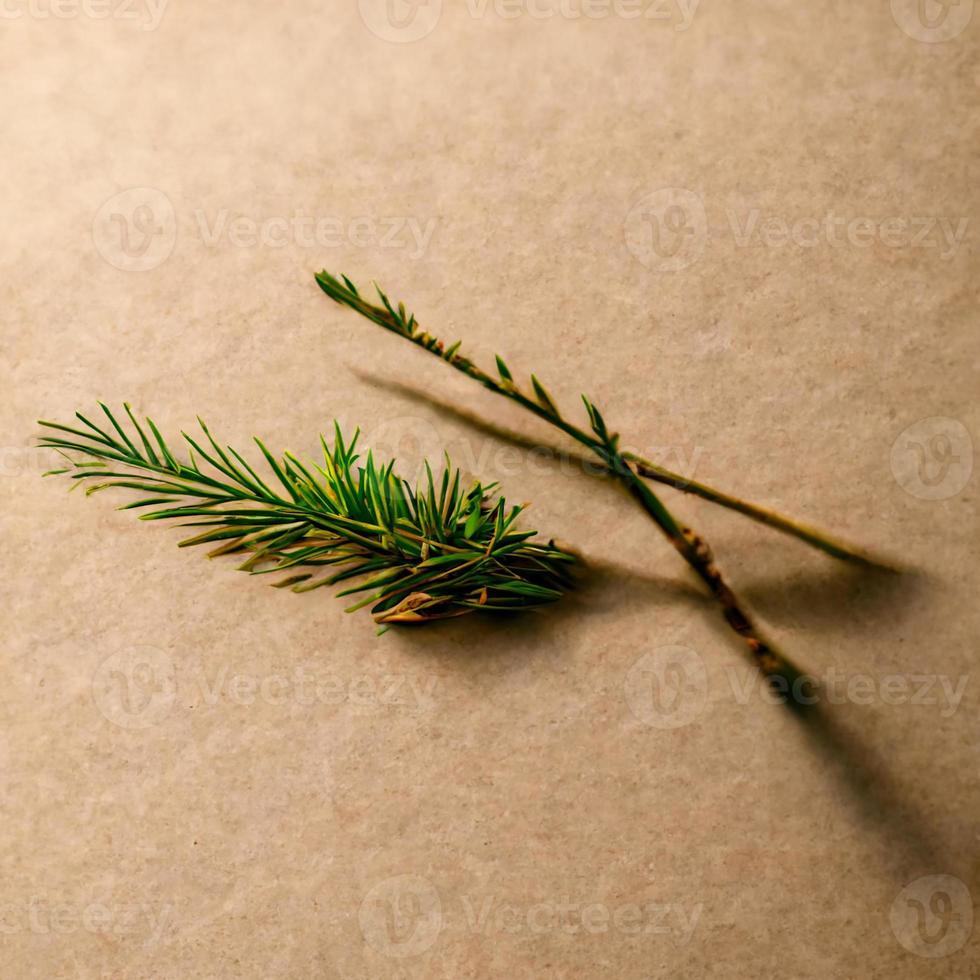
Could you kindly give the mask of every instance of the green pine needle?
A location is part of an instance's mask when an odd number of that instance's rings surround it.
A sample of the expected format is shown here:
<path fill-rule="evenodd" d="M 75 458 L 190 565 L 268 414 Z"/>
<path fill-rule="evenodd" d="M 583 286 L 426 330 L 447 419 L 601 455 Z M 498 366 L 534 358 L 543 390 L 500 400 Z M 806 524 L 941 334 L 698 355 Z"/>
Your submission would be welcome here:
<path fill-rule="evenodd" d="M 237 552 L 248 556 L 240 568 L 254 575 L 287 572 L 274 586 L 302 592 L 353 580 L 339 595 L 367 594 L 347 610 L 369 606 L 378 624 L 417 623 L 484 610 L 520 610 L 556 601 L 571 587 L 570 566 L 577 559 L 553 544 L 530 543 L 537 532 L 514 529 L 522 508 L 491 497 L 496 486 L 477 483 L 463 490 L 459 472 L 449 464 L 438 482 L 427 465 L 427 480 L 415 489 L 394 473 L 394 462 L 378 465 L 371 454 L 358 466 L 357 433 L 347 442 L 336 422 L 332 447 L 321 437 L 324 464 L 309 466 L 289 452 L 277 458 L 259 440 L 255 441 L 272 475 L 263 477 L 231 446 L 222 446 L 199 418 L 201 436 L 182 435 L 189 449 L 189 461 L 181 461 L 149 418 L 141 425 L 127 404 L 128 429 L 100 402 L 106 421 L 97 424 L 76 413 L 80 426 L 41 421 L 46 430 L 40 446 L 60 451 L 68 465 L 44 475 L 66 474 L 89 494 L 113 487 L 138 491 L 142 496 L 119 509 L 146 509 L 141 520 L 179 520 L 181 525 L 202 529 L 179 545 L 216 544 L 209 557 Z"/>

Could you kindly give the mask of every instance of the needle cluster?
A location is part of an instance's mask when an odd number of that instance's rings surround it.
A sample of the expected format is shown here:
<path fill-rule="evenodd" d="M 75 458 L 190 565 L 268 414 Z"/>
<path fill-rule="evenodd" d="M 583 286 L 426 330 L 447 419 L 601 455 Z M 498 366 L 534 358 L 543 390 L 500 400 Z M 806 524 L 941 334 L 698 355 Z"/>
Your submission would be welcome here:
<path fill-rule="evenodd" d="M 141 424 L 127 404 L 122 422 L 103 404 L 99 425 L 77 412 L 75 426 L 45 421 L 41 445 L 61 452 L 68 464 L 45 475 L 65 474 L 91 494 L 114 487 L 138 492 L 140 496 L 119 509 L 143 509 L 142 520 L 176 520 L 199 531 L 180 545 L 218 544 L 208 555 L 247 553 L 241 569 L 255 575 L 281 573 L 274 586 L 304 593 L 323 586 L 351 582 L 339 595 L 363 595 L 348 611 L 369 605 L 378 624 L 423 622 L 483 610 L 519 610 L 556 601 L 571 585 L 569 571 L 575 557 L 555 545 L 532 542 L 538 532 L 516 528 L 523 508 L 494 497 L 495 485 L 476 482 L 466 488 L 448 459 L 440 480 L 426 464 L 426 479 L 415 488 L 395 474 L 394 463 L 378 464 L 369 451 L 362 463 L 356 449 L 358 433 L 348 441 L 336 424 L 332 446 L 321 436 L 323 463 L 308 465 L 290 452 L 276 458 L 259 439 L 254 440 L 270 472 L 262 476 L 238 451 L 217 441 L 202 420 L 198 437 L 182 433 L 187 457 L 168 445 L 151 419 Z"/>

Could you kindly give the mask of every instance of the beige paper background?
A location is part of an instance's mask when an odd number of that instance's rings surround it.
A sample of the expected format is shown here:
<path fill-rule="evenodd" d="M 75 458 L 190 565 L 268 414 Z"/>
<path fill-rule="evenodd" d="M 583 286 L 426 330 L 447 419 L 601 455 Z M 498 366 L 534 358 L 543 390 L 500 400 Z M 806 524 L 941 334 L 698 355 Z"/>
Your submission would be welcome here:
<path fill-rule="evenodd" d="M 756 2 L 642 6 L 657 17 L 626 18 L 632 7 L 566 5 L 552 18 L 423 4 L 408 26 L 433 29 L 410 44 L 385 24 L 380 3 L 171 3 L 162 10 L 34 5 L 12 1 L 0 28 L 4 84 L 3 375 L 4 679 L 0 702 L 2 977 L 579 978 L 976 977 L 978 939 L 966 937 L 980 893 L 977 636 L 977 477 L 968 471 L 977 434 L 977 16 L 935 44 L 909 4 Z M 174 546 L 180 536 L 41 479 L 34 421 L 92 408 L 96 399 L 131 402 L 174 436 L 200 413 L 235 446 L 254 435 L 306 454 L 335 415 L 411 463 L 442 448 L 532 508 L 533 526 L 579 545 L 599 570 L 559 608 L 503 625 L 470 620 L 375 638 L 368 615 L 346 616 L 330 594 L 285 595 Z M 733 638 L 658 532 L 610 485 L 526 455 L 390 385 L 395 381 L 546 440 L 547 430 L 463 378 L 325 300 L 311 279 L 320 266 L 381 283 L 442 337 L 541 376 L 570 413 L 585 389 L 631 445 L 711 482 L 908 561 L 919 573 L 899 579 L 859 576 L 803 546 L 701 502 L 664 494 L 706 537 L 766 628 L 809 671 L 846 691 L 810 726 L 762 698 Z M 679 646 L 687 676 L 676 703 L 657 701 L 657 658 Z M 912 443 L 959 459 L 920 472 Z M 285 244 L 251 243 L 245 216 Z M 325 222 L 319 245 L 294 216 Z M 407 221 L 433 234 L 419 248 Z M 940 227 L 966 230 L 951 246 Z"/>

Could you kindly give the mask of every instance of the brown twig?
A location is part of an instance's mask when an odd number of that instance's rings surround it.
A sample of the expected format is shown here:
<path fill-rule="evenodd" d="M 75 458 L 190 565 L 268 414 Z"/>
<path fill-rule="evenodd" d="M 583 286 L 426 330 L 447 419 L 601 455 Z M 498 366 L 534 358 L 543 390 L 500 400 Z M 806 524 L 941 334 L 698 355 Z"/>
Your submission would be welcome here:
<path fill-rule="evenodd" d="M 763 637 L 724 579 L 704 539 L 676 520 L 642 477 L 656 471 L 656 478 L 670 477 L 683 482 L 681 477 L 661 470 L 648 462 L 632 459 L 618 448 L 618 435 L 609 433 L 601 412 L 583 395 L 592 430 L 591 434 L 565 419 L 551 396 L 535 376 L 531 376 L 533 396 L 521 391 L 504 361 L 497 356 L 498 380 L 458 353 L 460 341 L 446 348 L 440 340 L 419 328 L 414 315 L 408 315 L 403 304 L 395 308 L 379 288 L 383 309 L 364 300 L 352 282 L 344 276 L 342 281 L 324 271 L 315 277 L 325 293 L 337 302 L 350 307 L 372 321 L 437 356 L 492 391 L 518 403 L 594 452 L 650 516 L 674 547 L 705 584 L 721 608 L 726 622 L 747 644 L 752 659 L 764 674 L 790 676 L 797 674 L 796 668 Z M 641 475 L 640 466 L 648 472 Z"/>

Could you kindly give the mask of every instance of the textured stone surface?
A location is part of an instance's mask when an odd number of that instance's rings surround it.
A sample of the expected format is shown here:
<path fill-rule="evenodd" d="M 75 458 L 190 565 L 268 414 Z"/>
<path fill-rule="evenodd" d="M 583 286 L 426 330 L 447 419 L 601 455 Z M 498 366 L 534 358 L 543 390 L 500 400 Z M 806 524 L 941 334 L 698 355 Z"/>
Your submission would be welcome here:
<path fill-rule="evenodd" d="M 968 936 L 980 892 L 977 476 L 967 468 L 980 432 L 977 398 L 978 24 L 966 0 L 930 35 L 909 3 L 530 4 L 426 4 L 392 28 L 380 3 L 171 3 L 162 9 L 11 3 L 0 32 L 4 78 L 3 381 L 4 679 L 0 702 L 0 973 L 5 977 L 588 978 L 975 977 L 979 939 Z M 32 446 L 36 417 L 64 419 L 100 399 L 131 402 L 174 435 L 199 413 L 236 446 L 253 435 L 306 454 L 334 416 L 363 428 L 368 443 L 412 461 L 443 447 L 517 500 L 532 500 L 535 526 L 576 544 L 602 568 L 580 593 L 544 614 L 502 624 L 467 620 L 375 638 L 370 620 L 328 595 L 286 595 L 174 546 L 180 532 L 138 524 L 106 497 L 65 496 Z M 613 487 L 490 438 L 391 381 L 549 439 L 547 430 L 456 374 L 328 302 L 311 281 L 319 266 L 382 283 L 439 335 L 539 374 L 570 412 L 586 389 L 628 442 L 672 466 L 906 560 L 919 574 L 893 579 L 859 576 L 803 546 L 701 502 L 664 494 L 700 530 L 771 634 L 824 683 L 822 722 L 806 724 L 762 697 L 739 649 L 672 550 Z"/>

